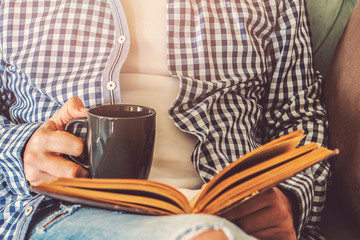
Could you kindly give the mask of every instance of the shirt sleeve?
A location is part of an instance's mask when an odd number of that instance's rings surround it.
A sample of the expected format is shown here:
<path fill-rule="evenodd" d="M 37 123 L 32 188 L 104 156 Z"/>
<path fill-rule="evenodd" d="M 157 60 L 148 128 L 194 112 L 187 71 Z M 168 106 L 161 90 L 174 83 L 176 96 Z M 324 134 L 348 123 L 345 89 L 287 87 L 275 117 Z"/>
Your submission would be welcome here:
<path fill-rule="evenodd" d="M 13 96 L 12 92 L 5 87 L 7 82 L 6 80 L 5 67 L 2 61 L 1 69 L 0 82 L 0 123 L 0 166 L 2 175 L 1 179 L 7 182 L 4 184 L 0 185 L 0 192 L 3 191 L 2 187 L 7 186 L 13 194 L 17 194 L 21 195 L 29 193 L 28 187 L 24 175 L 22 157 L 23 150 L 28 140 L 34 131 L 39 127 L 40 123 L 34 123 L 18 122 L 15 118 L 11 116 L 10 109 L 13 104 L 17 104 Z"/>
<path fill-rule="evenodd" d="M 263 109 L 262 124 L 260 134 L 264 142 L 275 138 L 298 129 L 304 129 L 306 137 L 301 144 L 314 142 L 326 147 L 326 137 L 327 121 L 326 112 L 320 100 L 321 90 L 321 76 L 313 71 L 311 43 L 305 1 L 299 0 L 285 5 L 283 13 L 278 20 L 277 26 L 270 49 L 268 51 L 268 62 L 269 68 L 268 75 L 269 81 L 262 103 Z M 296 200 L 293 204 L 298 216 L 295 216 L 296 228 L 299 238 L 312 239 L 318 239 L 317 230 L 325 199 L 329 169 L 329 163 L 325 161 L 315 165 L 281 184 L 279 187 Z"/>

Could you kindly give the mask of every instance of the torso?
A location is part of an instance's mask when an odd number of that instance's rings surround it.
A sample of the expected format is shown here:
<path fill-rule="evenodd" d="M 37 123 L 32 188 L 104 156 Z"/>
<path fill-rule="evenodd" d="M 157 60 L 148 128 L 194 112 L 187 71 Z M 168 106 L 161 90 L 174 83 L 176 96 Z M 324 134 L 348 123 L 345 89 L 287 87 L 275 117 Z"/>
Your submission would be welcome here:
<path fill-rule="evenodd" d="M 169 75 L 167 65 L 166 38 L 166 0 L 159 1 L 137 0 L 121 0 L 127 19 L 130 31 L 131 41 L 130 51 L 127 59 L 122 69 L 121 77 L 121 96 L 123 103 L 134 103 L 151 106 L 157 111 L 157 127 L 154 157 L 153 163 L 149 179 L 162 182 L 180 188 L 196 189 L 200 187 L 203 183 L 191 163 L 191 154 L 194 148 L 197 138 L 181 131 L 174 125 L 168 114 L 168 110 L 177 96 L 179 88 L 179 80 Z"/>

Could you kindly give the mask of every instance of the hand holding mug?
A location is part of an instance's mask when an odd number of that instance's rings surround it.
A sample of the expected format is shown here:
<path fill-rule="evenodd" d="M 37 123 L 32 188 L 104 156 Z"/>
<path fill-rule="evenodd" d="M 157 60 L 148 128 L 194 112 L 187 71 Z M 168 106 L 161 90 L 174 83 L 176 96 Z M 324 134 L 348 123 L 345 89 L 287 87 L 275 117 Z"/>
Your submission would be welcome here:
<path fill-rule="evenodd" d="M 83 140 L 63 130 L 67 123 L 74 119 L 88 116 L 87 115 L 87 110 L 79 98 L 71 98 L 47 121 L 42 124 L 33 134 L 26 145 L 23 158 L 24 170 L 26 178 L 29 181 L 30 185 L 36 185 L 42 182 L 51 181 L 58 177 L 85 177 L 89 176 L 89 172 L 77 164 L 62 157 L 61 154 L 65 154 L 77 156 L 81 156 L 83 149 Z"/>

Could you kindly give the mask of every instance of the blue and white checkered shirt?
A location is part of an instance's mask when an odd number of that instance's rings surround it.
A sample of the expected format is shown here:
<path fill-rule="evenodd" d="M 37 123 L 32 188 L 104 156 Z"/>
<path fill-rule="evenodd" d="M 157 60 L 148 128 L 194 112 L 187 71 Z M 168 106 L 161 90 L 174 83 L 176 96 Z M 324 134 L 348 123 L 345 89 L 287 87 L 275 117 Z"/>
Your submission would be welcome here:
<path fill-rule="evenodd" d="M 184 131 L 194 134 L 200 139 L 191 157 L 201 177 L 207 181 L 232 161 L 270 140 L 297 129 L 305 129 L 307 136 L 304 142 L 317 142 L 321 145 L 325 145 L 324 137 L 327 125 L 326 114 L 320 100 L 321 79 L 313 72 L 309 26 L 304 0 L 245 1 L 235 0 L 208 0 L 204 1 L 168 0 L 167 6 L 168 36 L 167 42 L 170 74 L 178 78 L 180 82 L 180 93 L 169 113 L 175 124 Z M 120 1 L 116 0 L 101 1 L 61 0 L 24 0 L 8 1 L 0 0 L 1 5 L 0 18 L 0 110 L 0 239 L 22 239 L 34 212 L 40 202 L 51 201 L 30 192 L 22 167 L 22 151 L 32 133 L 71 97 L 76 96 L 81 98 L 87 107 L 109 103 L 113 99 L 120 102 L 119 74 L 129 48 L 129 33 Z M 281 184 L 280 187 L 296 199 L 298 216 L 296 228 L 302 239 L 319 239 L 317 228 L 325 197 L 329 167 L 327 161 L 312 167 Z M 112 91 L 107 88 L 109 82 L 115 82 L 117 87 Z"/>

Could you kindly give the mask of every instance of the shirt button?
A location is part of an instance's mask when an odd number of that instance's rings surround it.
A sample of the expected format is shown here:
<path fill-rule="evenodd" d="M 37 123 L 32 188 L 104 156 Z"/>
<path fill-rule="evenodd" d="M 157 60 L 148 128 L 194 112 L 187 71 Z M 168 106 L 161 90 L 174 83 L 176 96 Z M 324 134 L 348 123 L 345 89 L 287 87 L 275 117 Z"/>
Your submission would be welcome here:
<path fill-rule="evenodd" d="M 126 37 L 123 35 L 118 38 L 118 42 L 121 44 L 125 42 L 126 41 Z"/>
<path fill-rule="evenodd" d="M 26 208 L 25 212 L 25 216 L 29 216 L 32 212 L 34 208 L 33 206 L 30 206 Z"/>
<path fill-rule="evenodd" d="M 107 86 L 108 90 L 114 90 L 116 87 L 116 83 L 112 81 L 111 81 L 107 83 Z"/>

